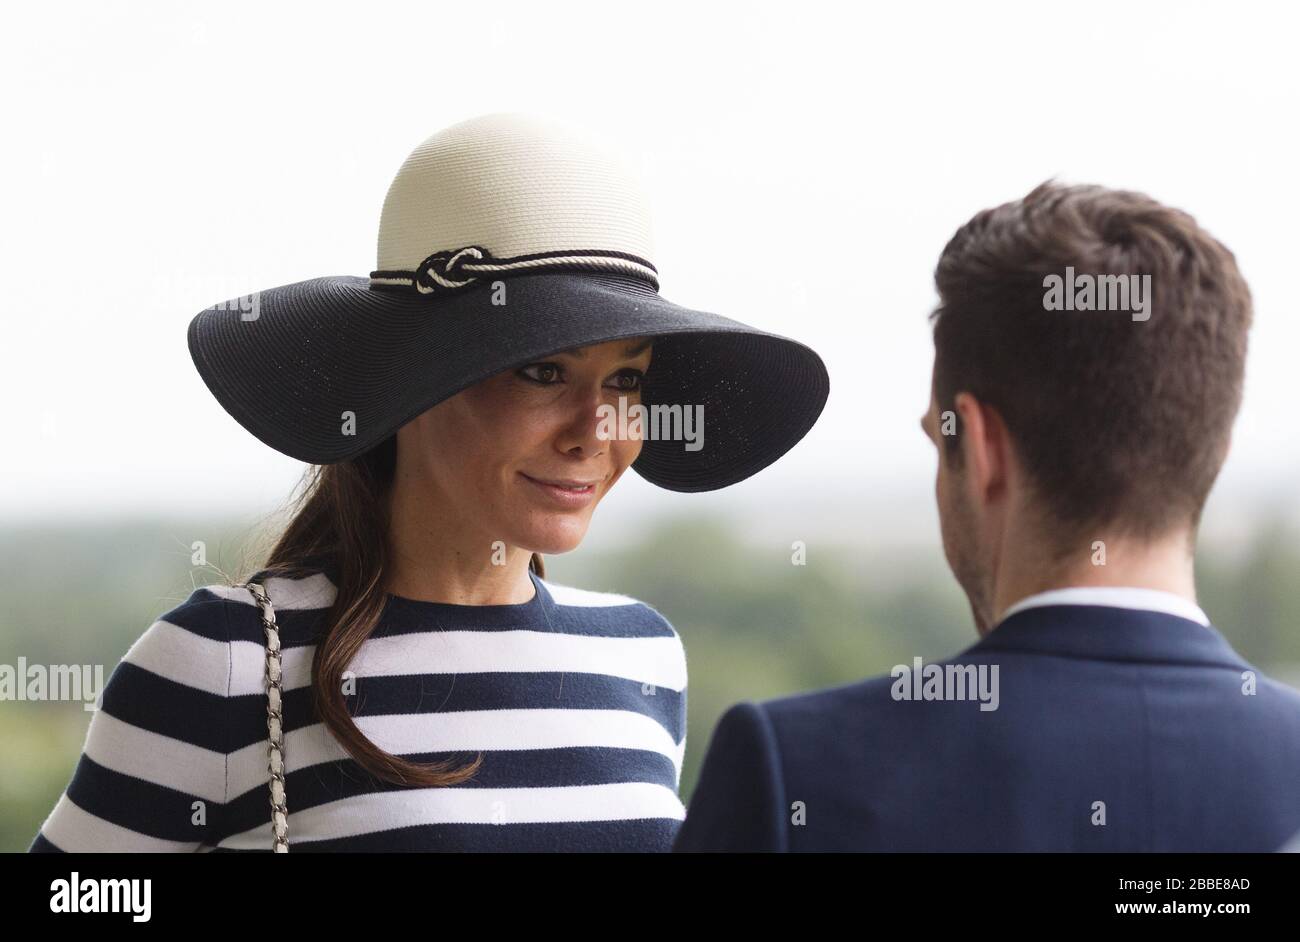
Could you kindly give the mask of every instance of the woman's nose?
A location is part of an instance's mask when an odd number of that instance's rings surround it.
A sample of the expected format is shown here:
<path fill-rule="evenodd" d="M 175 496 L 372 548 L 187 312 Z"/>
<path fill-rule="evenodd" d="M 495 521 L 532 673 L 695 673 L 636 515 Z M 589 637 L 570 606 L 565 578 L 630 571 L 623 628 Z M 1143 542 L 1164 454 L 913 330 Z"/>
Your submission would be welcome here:
<path fill-rule="evenodd" d="M 561 425 L 559 446 L 562 451 L 571 452 L 576 448 L 589 455 L 600 454 L 609 447 L 609 438 L 602 435 L 605 430 L 618 427 L 616 421 L 610 421 L 606 413 L 612 413 L 616 419 L 618 396 L 602 386 L 589 387 L 574 387 L 573 394 L 566 398 L 564 418 Z"/>

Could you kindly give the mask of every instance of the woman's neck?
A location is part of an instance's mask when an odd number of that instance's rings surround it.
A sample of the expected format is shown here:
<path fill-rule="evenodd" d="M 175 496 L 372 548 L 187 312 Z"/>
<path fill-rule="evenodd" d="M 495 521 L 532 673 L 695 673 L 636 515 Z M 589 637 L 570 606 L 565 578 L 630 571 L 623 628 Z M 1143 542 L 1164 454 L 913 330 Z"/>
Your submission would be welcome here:
<path fill-rule="evenodd" d="M 390 493 L 386 590 L 394 595 L 417 600 L 466 605 L 519 604 L 531 600 L 536 592 L 527 572 L 532 553 L 520 548 L 497 544 L 454 514 L 431 510 L 426 495 L 413 495 L 398 486 Z"/>

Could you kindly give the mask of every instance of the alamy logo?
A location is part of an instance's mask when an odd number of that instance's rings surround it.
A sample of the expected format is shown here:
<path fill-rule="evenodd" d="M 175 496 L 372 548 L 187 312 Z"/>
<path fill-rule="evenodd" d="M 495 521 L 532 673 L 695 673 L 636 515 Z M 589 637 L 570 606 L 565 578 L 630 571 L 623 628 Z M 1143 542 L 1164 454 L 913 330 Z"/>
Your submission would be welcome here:
<path fill-rule="evenodd" d="M 72 871 L 69 879 L 56 879 L 51 884 L 50 911 L 56 913 L 131 913 L 133 922 L 147 922 L 151 917 L 151 879 L 81 879 L 78 871 Z"/>
<path fill-rule="evenodd" d="M 700 451 L 704 443 L 704 417 L 702 404 L 691 406 L 656 404 L 648 407 L 639 403 L 628 406 L 626 397 L 619 397 L 618 408 L 606 403 L 597 408 L 597 437 L 603 440 L 658 440 L 685 441 L 685 451 Z"/>
<path fill-rule="evenodd" d="M 1151 298 L 1151 275 L 1076 274 L 1074 268 L 1067 266 L 1064 275 L 1052 273 L 1045 276 L 1042 283 L 1045 290 L 1043 301 L 1044 309 L 1054 311 L 1117 311 L 1132 312 L 1132 321 L 1146 321 L 1150 318 Z"/>
<path fill-rule="evenodd" d="M 980 702 L 979 711 L 995 711 L 999 704 L 999 666 L 983 664 L 923 664 L 922 658 L 916 656 L 911 666 L 900 664 L 892 667 L 890 674 L 895 680 L 891 687 L 891 696 L 895 701 L 974 700 Z"/>
<path fill-rule="evenodd" d="M 50 665 L 28 664 L 25 657 L 19 657 L 16 665 L 0 664 L 0 700 L 31 701 L 84 701 L 84 709 L 89 712 L 96 709 L 104 686 L 103 665 Z"/>
<path fill-rule="evenodd" d="M 257 321 L 260 316 L 260 291 L 254 293 L 219 302 L 209 306 L 208 310 L 230 310 L 239 312 L 241 321 Z"/>

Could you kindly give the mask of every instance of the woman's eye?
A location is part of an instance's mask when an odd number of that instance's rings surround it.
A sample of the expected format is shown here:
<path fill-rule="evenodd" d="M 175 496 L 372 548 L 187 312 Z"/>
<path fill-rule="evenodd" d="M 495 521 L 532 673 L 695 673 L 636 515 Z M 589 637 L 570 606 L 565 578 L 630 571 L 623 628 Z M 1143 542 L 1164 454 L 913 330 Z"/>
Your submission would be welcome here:
<path fill-rule="evenodd" d="M 621 391 L 634 391 L 640 388 L 640 385 L 644 375 L 641 371 L 633 369 L 627 369 L 620 372 L 614 376 L 613 381 L 614 386 Z"/>
<path fill-rule="evenodd" d="M 557 363 L 537 363 L 528 365 L 519 369 L 518 373 L 526 378 L 538 383 L 549 385 L 558 382 L 560 378 L 560 369 Z"/>

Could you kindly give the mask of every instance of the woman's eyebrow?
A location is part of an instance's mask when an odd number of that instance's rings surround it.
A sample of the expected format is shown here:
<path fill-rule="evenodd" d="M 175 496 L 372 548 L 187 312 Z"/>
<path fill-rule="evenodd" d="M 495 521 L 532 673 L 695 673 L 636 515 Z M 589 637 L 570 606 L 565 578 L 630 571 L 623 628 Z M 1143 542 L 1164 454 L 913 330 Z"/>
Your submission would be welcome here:
<path fill-rule="evenodd" d="M 650 347 L 653 342 L 653 338 L 643 338 L 635 341 L 623 351 L 622 356 L 626 358 L 634 357 Z M 585 350 L 581 348 L 575 348 L 568 351 L 563 351 L 563 355 L 568 355 L 580 359 L 586 358 L 587 354 Z"/>
<path fill-rule="evenodd" d="M 631 358 L 635 356 L 647 349 L 652 345 L 652 338 L 644 338 L 639 341 L 634 343 L 624 350 L 623 356 Z"/>

